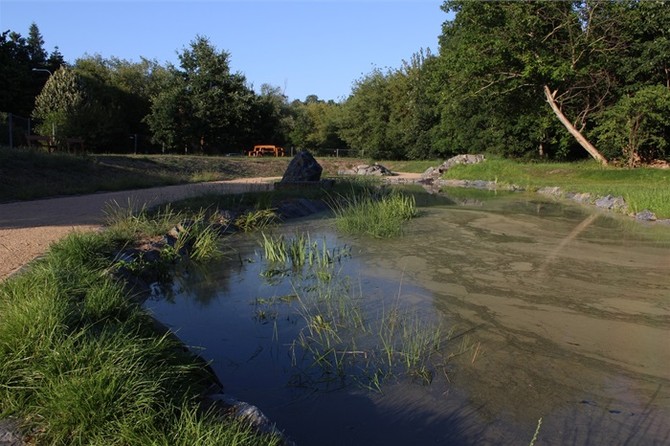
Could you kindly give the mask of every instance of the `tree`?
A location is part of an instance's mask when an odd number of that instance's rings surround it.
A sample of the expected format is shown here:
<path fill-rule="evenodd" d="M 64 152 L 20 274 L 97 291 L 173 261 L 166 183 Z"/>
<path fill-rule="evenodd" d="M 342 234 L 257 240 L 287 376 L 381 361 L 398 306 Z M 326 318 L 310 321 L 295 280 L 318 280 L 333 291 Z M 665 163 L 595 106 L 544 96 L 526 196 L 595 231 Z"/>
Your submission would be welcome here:
<path fill-rule="evenodd" d="M 48 78 L 47 73 L 33 72 L 33 68 L 47 69 L 52 72 L 56 71 L 63 63 L 63 56 L 57 50 L 47 59 L 43 46 L 44 42 L 37 26 L 34 22 L 30 28 L 30 34 L 27 40 L 17 32 L 7 31 L 0 34 L 0 111 L 9 112 L 23 116 L 29 116 L 33 110 L 35 98 L 44 86 Z"/>
<path fill-rule="evenodd" d="M 35 106 L 32 116 L 41 121 L 36 130 L 40 134 L 55 137 L 58 141 L 68 137 L 81 135 L 82 122 L 86 114 L 87 96 L 80 78 L 72 69 L 62 67 L 50 76 L 42 91 L 36 99 Z"/>
<path fill-rule="evenodd" d="M 268 84 L 262 84 L 260 93 L 255 99 L 252 109 L 252 122 L 253 144 L 262 144 L 285 145 L 288 141 L 288 136 L 292 122 L 290 114 L 290 108 L 287 98 L 279 87 L 275 87 Z"/>
<path fill-rule="evenodd" d="M 297 147 L 310 149 L 319 152 L 332 151 L 336 149 L 347 149 L 347 145 L 340 137 L 340 105 L 331 100 L 327 102 L 319 99 L 317 95 L 308 95 L 304 102 L 297 100 L 291 104 L 292 121 L 289 137 L 292 144 Z"/>
<path fill-rule="evenodd" d="M 154 142 L 170 148 L 182 147 L 207 153 L 235 150 L 248 146 L 252 139 L 251 112 L 255 98 L 253 91 L 246 86 L 246 81 L 243 75 L 230 72 L 229 61 L 230 55 L 226 51 L 218 52 L 209 42 L 207 38 L 198 36 L 183 53 L 179 55 L 181 69 L 169 66 L 167 76 L 162 80 L 163 85 L 160 91 L 152 97 L 151 112 L 146 120 L 152 130 Z"/>
<path fill-rule="evenodd" d="M 349 145 L 363 155 L 375 158 L 423 158 L 434 156 L 436 152 L 433 148 L 431 128 L 436 124 L 435 104 L 433 93 L 432 65 L 433 57 L 430 52 L 421 50 L 413 55 L 409 61 L 404 61 L 399 69 L 383 71 L 376 69 L 355 83 L 354 90 L 343 106 L 341 136 Z"/>
<path fill-rule="evenodd" d="M 568 2 L 474 2 L 448 1 L 442 6 L 447 11 L 457 12 L 455 19 L 445 23 L 441 40 L 442 65 L 450 85 L 446 99 L 442 102 L 444 126 L 458 139 L 464 128 L 474 129 L 504 154 L 527 154 L 539 147 L 542 152 L 565 153 L 565 148 L 571 146 L 555 120 L 548 119 L 547 113 L 553 110 L 574 136 L 580 134 L 582 142 L 588 140 L 583 134 L 598 114 L 617 99 L 615 93 L 620 86 L 616 71 L 627 44 L 623 27 L 631 10 L 620 2 L 593 0 Z M 588 150 L 598 159 L 597 150 L 591 146 Z"/>
<path fill-rule="evenodd" d="M 662 85 L 643 87 L 632 95 L 622 97 L 615 105 L 604 111 L 595 132 L 598 141 L 605 149 L 605 153 L 611 158 L 623 160 L 629 167 L 633 167 L 644 161 L 666 158 L 669 154 L 668 148 L 670 144 L 670 89 Z"/>
<path fill-rule="evenodd" d="M 351 94 L 343 106 L 341 137 L 353 149 L 357 150 L 360 156 L 365 156 L 378 159 L 392 157 L 395 150 L 393 143 L 388 136 L 388 128 L 391 108 L 388 79 L 380 69 L 376 69 L 356 82 Z"/>
<path fill-rule="evenodd" d="M 35 67 L 39 67 L 45 64 L 47 60 L 47 52 L 43 49 L 44 41 L 37 25 L 33 22 L 29 29 L 29 34 L 26 43 L 30 60 Z"/>

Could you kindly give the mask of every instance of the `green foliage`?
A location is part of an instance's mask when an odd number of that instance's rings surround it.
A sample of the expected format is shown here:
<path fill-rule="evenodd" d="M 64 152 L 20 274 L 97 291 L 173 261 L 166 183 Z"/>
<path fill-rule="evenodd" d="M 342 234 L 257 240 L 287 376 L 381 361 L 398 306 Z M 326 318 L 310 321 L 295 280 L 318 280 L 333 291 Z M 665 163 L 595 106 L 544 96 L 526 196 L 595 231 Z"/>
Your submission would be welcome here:
<path fill-rule="evenodd" d="M 258 435 L 247 425 L 225 418 L 213 411 L 202 412 L 196 400 L 214 379 L 202 361 L 185 352 L 176 338 L 153 332 L 151 318 L 125 295 L 122 285 L 108 276 L 113 248 L 104 234 L 75 234 L 53 246 L 51 251 L 28 271 L 0 283 L 0 417 L 13 416 L 21 418 L 37 444 L 180 444 L 238 444 L 242 445 L 279 444 L 279 439 L 273 436 Z"/>
<path fill-rule="evenodd" d="M 276 213 L 273 209 L 257 209 L 255 210 L 246 211 L 236 218 L 234 222 L 235 226 L 246 232 L 257 230 L 261 230 L 266 227 L 276 222 L 278 217 Z"/>
<path fill-rule="evenodd" d="M 181 69 L 170 67 L 158 91 L 151 98 L 151 112 L 146 119 L 153 133 L 153 141 L 167 148 L 204 153 L 240 150 L 250 143 L 251 110 L 255 103 L 255 95 L 246 85 L 244 76 L 238 73 L 231 73 L 229 65 L 230 53 L 217 51 L 206 38 L 198 36 L 179 56 Z"/>
<path fill-rule="evenodd" d="M 47 57 L 47 53 L 43 47 L 44 41 L 37 25 L 32 22 L 27 39 L 23 37 L 19 33 L 8 30 L 0 33 L 0 111 L 13 113 L 25 117 L 30 116 L 34 106 L 35 99 L 46 82 L 49 75 L 46 71 L 32 72 L 33 68 L 54 72 L 63 64 L 64 60 L 57 48 Z"/>
<path fill-rule="evenodd" d="M 297 100 L 292 102 L 290 111 L 292 120 L 290 127 L 289 138 L 293 146 L 311 150 L 317 153 L 324 153 L 329 149 L 344 149 L 348 145 L 340 138 L 341 124 L 341 106 L 332 101 L 324 102 L 314 95 L 309 97 L 303 102 Z"/>
<path fill-rule="evenodd" d="M 670 153 L 667 149 L 670 142 L 670 90 L 662 85 L 641 88 L 630 96 L 624 96 L 616 104 L 604 111 L 598 125 L 594 132 L 600 145 L 609 158 L 620 159 L 632 168 L 641 161 L 667 158 Z"/>
<path fill-rule="evenodd" d="M 421 51 L 412 56 L 409 62 L 405 61 L 400 69 L 383 72 L 377 69 L 356 82 L 351 95 L 344 104 L 342 114 L 342 123 L 340 134 L 345 141 L 362 156 L 378 159 L 426 158 L 434 155 L 430 131 L 435 121 L 434 100 L 430 94 L 430 68 L 433 57 L 430 52 Z"/>
<path fill-rule="evenodd" d="M 87 92 L 80 76 L 73 70 L 63 66 L 50 76 L 41 93 L 37 96 L 32 116 L 42 122 L 37 128 L 38 133 L 47 136 L 53 136 L 57 139 L 81 135 L 83 128 L 83 122 L 89 105 Z"/>

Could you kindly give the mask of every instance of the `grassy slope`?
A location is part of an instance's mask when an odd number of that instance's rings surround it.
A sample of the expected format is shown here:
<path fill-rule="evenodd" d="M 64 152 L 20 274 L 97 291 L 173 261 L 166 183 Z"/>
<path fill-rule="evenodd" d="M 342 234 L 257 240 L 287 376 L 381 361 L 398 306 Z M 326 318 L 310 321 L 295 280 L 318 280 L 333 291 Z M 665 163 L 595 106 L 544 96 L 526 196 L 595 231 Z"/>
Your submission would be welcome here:
<path fill-rule="evenodd" d="M 650 168 L 627 169 L 601 166 L 594 162 L 566 163 L 520 163 L 508 160 L 492 159 L 478 165 L 456 166 L 446 173 L 446 178 L 495 181 L 508 184 L 515 184 L 531 190 L 547 186 L 558 186 L 565 192 L 586 192 L 600 196 L 611 195 L 624 197 L 631 211 L 636 212 L 647 209 L 656 213 L 659 218 L 670 218 L 670 171 Z"/>
<path fill-rule="evenodd" d="M 164 155 L 90 155 L 82 157 L 25 150 L 12 150 L 0 147 L 0 202 L 27 200 L 46 197 L 159 186 L 163 185 L 251 177 L 282 176 L 289 162 L 290 158 L 261 158 Z M 336 175 L 338 169 L 348 164 L 361 164 L 362 160 L 326 158 L 319 160 L 324 169 L 324 175 Z"/>

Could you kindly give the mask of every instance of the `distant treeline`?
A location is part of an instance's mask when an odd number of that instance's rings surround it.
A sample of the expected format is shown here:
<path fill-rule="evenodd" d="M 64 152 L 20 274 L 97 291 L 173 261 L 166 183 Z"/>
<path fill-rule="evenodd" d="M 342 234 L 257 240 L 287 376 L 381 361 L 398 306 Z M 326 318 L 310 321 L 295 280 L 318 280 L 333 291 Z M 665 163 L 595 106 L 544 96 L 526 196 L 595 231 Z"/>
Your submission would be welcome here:
<path fill-rule="evenodd" d="M 138 63 L 89 55 L 66 67 L 58 48 L 48 57 L 36 24 L 32 25 L 27 39 L 10 30 L 0 35 L 0 111 L 30 116 L 39 122 L 37 133 L 62 137 L 85 137 L 89 149 L 103 151 L 131 150 L 130 138 L 143 137 L 148 145 L 144 149 L 208 154 L 238 152 L 255 144 L 266 143 L 320 150 L 347 149 L 355 155 L 380 159 L 417 159 L 443 157 L 466 152 L 487 152 L 512 157 L 559 159 L 576 159 L 590 155 L 604 163 L 615 160 L 632 165 L 652 159 L 668 159 L 670 151 L 670 5 L 662 1 L 527 1 L 511 2 L 445 1 L 441 9 L 453 19 L 444 22 L 439 39 L 439 54 L 420 50 L 398 68 L 375 70 L 355 81 L 350 96 L 341 102 L 324 101 L 313 95 L 290 103 L 280 88 L 265 84 L 256 93 L 242 74 L 230 72 L 229 52 L 217 50 L 206 37 L 198 36 L 179 55 L 179 66 L 143 59 Z M 34 67 L 49 70 L 52 74 L 33 72 Z"/>

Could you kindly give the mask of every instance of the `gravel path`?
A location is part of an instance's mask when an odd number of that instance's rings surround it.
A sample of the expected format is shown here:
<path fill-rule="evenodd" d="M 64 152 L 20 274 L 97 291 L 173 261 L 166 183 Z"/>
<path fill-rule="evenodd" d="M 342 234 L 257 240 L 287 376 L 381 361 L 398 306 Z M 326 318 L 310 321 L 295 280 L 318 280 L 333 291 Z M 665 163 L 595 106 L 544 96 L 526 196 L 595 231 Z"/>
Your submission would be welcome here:
<path fill-rule="evenodd" d="M 257 178 L 171 186 L 155 188 L 46 199 L 23 202 L 0 204 L 0 282 L 19 270 L 25 265 L 44 253 L 52 243 L 75 231 L 98 230 L 104 222 L 106 206 L 112 203 L 125 207 L 131 205 L 136 208 L 140 208 L 144 205 L 150 206 L 208 193 L 240 193 L 262 190 L 270 190 L 277 178 Z"/>

